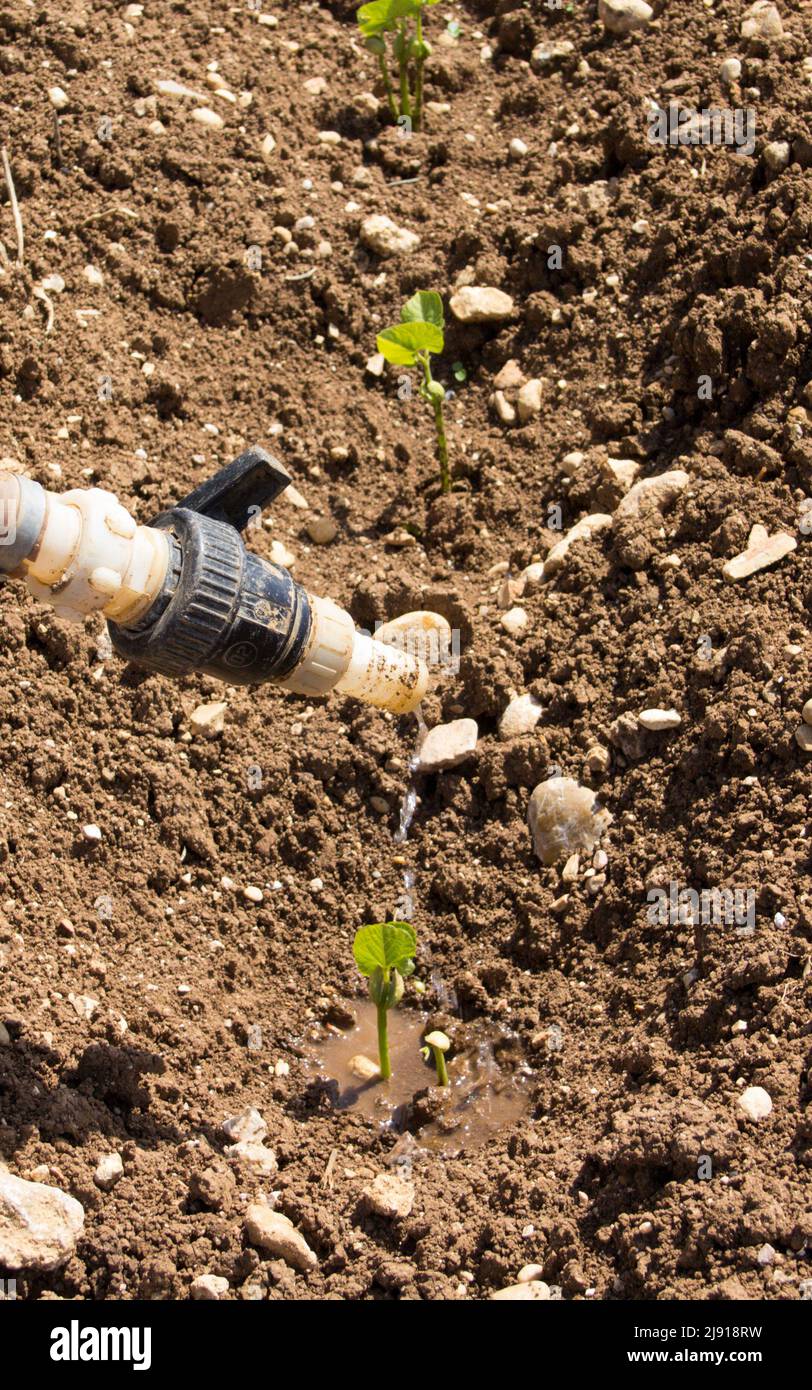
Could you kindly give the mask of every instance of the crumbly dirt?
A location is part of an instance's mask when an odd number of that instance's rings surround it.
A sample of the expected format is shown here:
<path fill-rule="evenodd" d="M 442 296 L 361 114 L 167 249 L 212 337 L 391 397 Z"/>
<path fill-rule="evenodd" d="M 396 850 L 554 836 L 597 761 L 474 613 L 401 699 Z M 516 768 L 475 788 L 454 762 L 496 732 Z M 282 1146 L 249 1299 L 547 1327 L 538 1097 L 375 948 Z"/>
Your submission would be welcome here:
<path fill-rule="evenodd" d="M 10 262 L 0 274 L 0 454 L 51 488 L 104 485 L 146 521 L 253 441 L 276 450 L 310 505 L 306 514 L 282 499 L 250 544 L 266 555 L 274 538 L 295 552 L 298 580 L 346 605 L 364 626 L 416 606 L 440 609 L 461 633 L 462 664 L 425 702 L 429 723 L 466 714 L 480 721 L 479 751 L 461 768 L 425 780 L 408 842 L 392 847 L 415 726 L 336 698 L 312 704 L 271 690 L 227 690 L 209 678 L 171 682 L 126 668 L 99 648 L 100 621 L 69 629 L 12 582 L 1 589 L 0 1018 L 0 1160 L 75 1194 L 86 1209 L 86 1230 L 62 1271 L 19 1281 L 25 1297 L 185 1298 L 199 1273 L 225 1275 L 235 1299 L 485 1299 L 532 1261 L 567 1299 L 796 1299 L 811 1267 L 809 767 L 793 735 L 812 687 L 809 628 L 812 572 L 799 506 L 812 482 L 812 255 L 811 17 L 784 4 L 785 36 L 768 44 L 739 38 L 743 4 L 670 1 L 643 35 L 608 39 L 591 3 L 440 5 L 430 11 L 429 99 L 449 105 L 408 141 L 369 111 L 374 67 L 357 45 L 351 4 L 276 4 L 271 28 L 246 6 L 146 0 L 140 18 L 111 3 L 0 5 L 3 124 L 26 236 L 22 270 L 5 190 L 0 232 Z M 355 928 L 396 912 L 411 868 L 425 1001 L 449 1027 L 498 1020 L 533 1073 L 530 1114 L 472 1154 L 416 1165 L 414 1211 L 400 1220 L 369 1215 L 359 1197 L 396 1142 L 313 1087 L 301 1055 L 310 1029 L 343 1020 L 363 991 L 350 954 Z M 447 410 L 456 491 L 440 498 L 425 405 L 364 372 L 376 335 L 417 287 L 449 293 L 458 281 L 502 287 L 517 303 L 509 324 L 449 328 L 440 379 L 460 360 L 469 375 Z M 530 625 L 518 638 L 501 629 L 503 564 L 515 575 L 560 537 L 553 525 L 618 505 L 606 459 L 635 459 L 643 477 L 679 465 L 692 479 L 672 510 L 627 520 L 575 547 L 556 578 L 520 597 Z M 553 766 L 593 787 L 612 816 L 606 869 L 570 884 L 535 859 L 525 821 L 529 792 Z M 646 140 L 645 98 L 695 107 L 750 105 L 757 118 L 756 151 L 659 147 Z M 756 928 L 649 922 L 646 890 L 669 885 L 753 890 Z M 304 1233 L 319 1262 L 305 1275 L 250 1248 L 243 1231 L 244 1208 L 264 1190 Z M 280 1171 L 263 1180 L 225 1157 L 221 1122 L 250 1104 L 263 1114 Z M 541 413 L 523 427 L 502 425 L 489 404 L 494 376 L 510 358 L 544 383 Z M 735 586 L 721 574 L 756 522 L 797 536 L 797 551 Z M 415 254 L 384 262 L 359 252 L 358 223 L 374 210 L 421 234 Z M 545 710 L 535 732 L 506 745 L 495 731 L 511 690 L 535 693 Z M 167 77 L 203 91 L 226 123 L 215 132 L 189 119 L 190 100 L 154 95 Z M 224 733 L 214 740 L 189 735 L 188 716 L 203 699 L 228 700 Z M 639 736 L 632 716 L 650 706 L 677 707 L 677 731 Z M 755 1124 L 736 1105 L 745 1084 L 767 1088 L 774 1111 Z M 99 1154 L 120 1151 L 126 1172 L 109 1193 L 92 1181 Z M 323 513 L 340 526 L 332 545 L 312 546 L 305 523 Z M 211 62 L 249 106 L 216 98 L 205 82 Z M 774 174 L 761 154 L 768 141 L 790 142 L 792 163 Z M 34 286 L 57 273 L 53 327 Z M 720 63 L 735 54 L 744 62 L 738 86 L 721 86 Z M 534 46 L 567 42 L 572 48 L 531 68 Z M 56 142 L 49 87 L 68 92 Z M 612 754 L 604 774 L 585 766 L 595 743 Z M 586 457 L 571 481 L 560 462 L 573 449 Z M 394 549 L 384 538 L 406 526 L 417 543 Z"/>

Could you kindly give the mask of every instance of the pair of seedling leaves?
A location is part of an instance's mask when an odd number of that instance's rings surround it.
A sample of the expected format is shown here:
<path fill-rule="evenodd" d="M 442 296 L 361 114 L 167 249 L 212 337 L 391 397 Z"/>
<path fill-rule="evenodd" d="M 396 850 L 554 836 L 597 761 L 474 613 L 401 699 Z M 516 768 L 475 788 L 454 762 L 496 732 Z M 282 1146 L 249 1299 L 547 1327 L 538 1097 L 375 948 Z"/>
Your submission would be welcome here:
<path fill-rule="evenodd" d="M 371 3 L 364 4 L 357 12 L 357 20 L 363 37 L 367 39 L 379 37 L 384 33 L 394 31 L 401 20 L 417 17 L 425 5 L 434 5 L 440 0 L 371 0 Z"/>
<path fill-rule="evenodd" d="M 402 308 L 400 323 L 381 332 L 377 337 L 377 348 L 386 360 L 395 365 L 413 366 L 419 361 L 426 361 L 427 355 L 442 353 L 444 346 L 444 312 L 440 295 L 434 291 L 418 291 Z"/>
<path fill-rule="evenodd" d="M 365 925 L 356 933 L 353 949 L 355 961 L 361 974 L 369 980 L 370 997 L 379 1009 L 389 1009 L 395 1006 L 403 996 L 404 982 L 414 971 L 414 956 L 417 944 L 415 931 L 410 924 L 403 922 L 389 922 Z"/>

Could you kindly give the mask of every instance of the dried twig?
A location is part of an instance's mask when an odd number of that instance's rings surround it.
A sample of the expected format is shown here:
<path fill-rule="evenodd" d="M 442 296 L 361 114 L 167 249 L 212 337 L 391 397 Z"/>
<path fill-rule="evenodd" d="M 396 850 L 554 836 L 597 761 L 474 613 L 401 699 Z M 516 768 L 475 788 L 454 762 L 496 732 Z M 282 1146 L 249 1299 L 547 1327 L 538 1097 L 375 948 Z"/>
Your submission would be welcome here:
<path fill-rule="evenodd" d="M 33 296 L 45 304 L 47 313 L 47 319 L 45 331 L 47 336 L 52 330 L 54 322 L 54 308 L 53 303 L 47 293 L 39 286 L 33 289 Z"/>
<path fill-rule="evenodd" d="M 2 147 L 0 151 L 0 158 L 2 158 L 3 170 L 8 193 L 17 240 L 17 265 L 21 267 L 24 262 L 24 236 L 23 225 L 6 147 Z"/>

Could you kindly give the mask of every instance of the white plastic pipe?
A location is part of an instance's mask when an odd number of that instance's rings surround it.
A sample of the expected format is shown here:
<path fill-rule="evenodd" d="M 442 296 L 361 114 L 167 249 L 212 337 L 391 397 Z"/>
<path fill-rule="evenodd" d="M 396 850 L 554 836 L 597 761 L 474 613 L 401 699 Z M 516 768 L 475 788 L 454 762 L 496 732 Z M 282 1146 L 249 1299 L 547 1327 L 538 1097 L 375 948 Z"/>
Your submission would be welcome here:
<path fill-rule="evenodd" d="M 0 538 L 0 569 L 10 568 L 3 561 L 3 542 L 17 561 L 13 572 L 24 577 L 34 597 L 52 607 L 59 617 L 78 622 L 91 612 L 99 610 L 119 623 L 131 625 L 146 612 L 160 591 L 170 557 L 166 532 L 138 524 L 113 494 L 99 488 L 78 489 L 59 495 L 46 491 L 30 479 L 0 473 L 0 521 L 4 514 L 8 524 Z M 20 554 L 20 537 L 25 537 L 24 553 Z"/>

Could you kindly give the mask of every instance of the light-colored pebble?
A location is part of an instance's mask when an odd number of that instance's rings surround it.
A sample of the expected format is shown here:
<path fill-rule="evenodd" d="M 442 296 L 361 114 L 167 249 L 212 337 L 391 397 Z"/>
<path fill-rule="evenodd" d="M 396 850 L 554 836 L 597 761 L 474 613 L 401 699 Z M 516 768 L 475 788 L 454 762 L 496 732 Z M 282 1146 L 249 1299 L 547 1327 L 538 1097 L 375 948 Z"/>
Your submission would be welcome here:
<path fill-rule="evenodd" d="M 305 1239 L 288 1217 L 261 1203 L 254 1203 L 247 1208 L 245 1219 L 245 1232 L 250 1243 L 268 1252 L 273 1257 L 283 1261 L 301 1272 L 307 1272 L 317 1267 L 317 1258 Z"/>
<path fill-rule="evenodd" d="M 726 85 L 730 85 L 735 82 L 738 82 L 742 73 L 742 65 L 741 60 L 736 57 L 730 57 L 722 62 L 720 69 L 720 77 L 722 82 Z"/>
<path fill-rule="evenodd" d="M 794 735 L 796 742 L 803 752 L 808 753 L 812 752 L 812 728 L 807 723 L 803 723 L 796 728 Z"/>
<path fill-rule="evenodd" d="M 104 282 L 104 277 L 102 272 L 95 265 L 86 265 L 83 270 L 83 277 L 89 286 L 96 288 L 100 288 Z"/>
<path fill-rule="evenodd" d="M 367 1210 L 386 1219 L 403 1219 L 409 1216 L 413 1207 L 415 1196 L 415 1189 L 412 1182 L 394 1173 L 381 1173 L 363 1190 L 362 1199 Z"/>
<path fill-rule="evenodd" d="M 763 159 L 769 170 L 774 173 L 779 173 L 786 169 L 790 163 L 791 151 L 790 143 L 786 141 L 774 141 L 768 143 L 763 150 Z"/>
<path fill-rule="evenodd" d="M 103 1190 L 110 1191 L 124 1174 L 124 1166 L 120 1153 L 114 1152 L 102 1156 L 99 1160 L 94 1173 L 94 1183 Z"/>
<path fill-rule="evenodd" d="M 227 701 L 215 701 L 202 704 L 194 709 L 189 718 L 191 731 L 213 738 L 222 733 L 224 728 L 225 714 L 228 708 Z"/>
<path fill-rule="evenodd" d="M 512 699 L 504 711 L 499 721 L 498 731 L 500 739 L 506 741 L 532 731 L 541 717 L 542 707 L 539 701 L 531 694 L 525 694 Z"/>
<path fill-rule="evenodd" d="M 287 568 L 291 568 L 296 562 L 296 557 L 282 541 L 275 540 L 270 543 L 269 556 L 272 563 Z"/>
<path fill-rule="evenodd" d="M 610 813 L 597 807 L 594 791 L 582 787 L 573 779 L 565 777 L 554 777 L 538 784 L 531 795 L 528 808 L 528 822 L 536 854 L 545 866 L 551 866 L 567 858 L 577 851 L 593 851 L 612 820 Z"/>
<path fill-rule="evenodd" d="M 98 843 L 103 839 L 102 832 L 97 824 L 89 823 L 82 826 L 82 834 L 84 839 L 92 843 Z"/>
<path fill-rule="evenodd" d="M 69 99 L 67 93 L 59 86 L 52 86 L 48 91 L 49 100 L 54 109 L 58 111 L 66 109 L 69 104 Z"/>
<path fill-rule="evenodd" d="M 776 532 L 770 537 L 762 526 L 756 526 L 751 533 L 747 549 L 724 564 L 722 571 L 726 579 L 734 582 L 748 577 L 755 573 L 780 561 L 797 548 L 797 543 L 794 537 L 783 531 Z"/>
<path fill-rule="evenodd" d="M 363 1054 L 356 1054 L 349 1060 L 348 1067 L 352 1075 L 357 1079 L 365 1082 L 375 1080 L 380 1077 L 380 1069 L 379 1064 Z"/>
<path fill-rule="evenodd" d="M 497 288 L 489 287 L 463 286 L 452 295 L 450 301 L 450 309 L 455 318 L 462 323 L 493 323 L 502 322 L 512 317 L 514 310 L 514 301 L 510 296 Z"/>
<path fill-rule="evenodd" d="M 647 28 L 652 19 L 655 11 L 643 0 L 598 0 L 598 16 L 607 32 L 621 36 Z"/>
<path fill-rule="evenodd" d="M 242 895 L 245 900 L 253 904 L 261 904 L 264 899 L 264 895 L 262 891 L 258 886 L 252 885 L 248 885 L 243 888 Z"/>
<path fill-rule="evenodd" d="M 771 1114 L 773 1107 L 773 1102 L 768 1092 L 760 1086 L 752 1086 L 745 1089 L 738 1098 L 739 1107 L 749 1119 L 756 1121 L 766 1118 Z"/>
<path fill-rule="evenodd" d="M 418 234 L 406 228 L 397 226 L 389 217 L 383 214 L 371 214 L 361 223 L 360 238 L 364 245 L 382 258 L 402 256 L 410 254 L 416 250 L 420 243 L 420 238 Z"/>
<path fill-rule="evenodd" d="M 436 772 L 460 765 L 475 753 L 478 739 L 478 724 L 472 719 L 465 718 L 437 725 L 429 731 L 423 742 L 418 755 L 418 770 L 425 773 Z"/>
<path fill-rule="evenodd" d="M 229 1290 L 229 1284 L 227 1279 L 210 1274 L 204 1274 L 195 1278 L 190 1287 L 191 1299 L 198 1301 L 219 1301 L 225 1298 Z"/>
<path fill-rule="evenodd" d="M 600 531 L 612 526 L 612 515 L 596 513 L 583 518 L 574 525 L 548 552 L 544 562 L 545 579 L 550 578 L 563 567 L 573 543 L 588 539 Z"/>
<path fill-rule="evenodd" d="M 805 702 L 801 712 L 801 716 L 804 722 L 812 726 L 812 697 Z"/>
<path fill-rule="evenodd" d="M 272 1177 L 277 1170 L 278 1164 L 274 1151 L 266 1147 L 263 1143 L 243 1140 L 224 1148 L 224 1153 L 226 1157 L 240 1160 L 258 1175 L 262 1177 Z"/>
<path fill-rule="evenodd" d="M 191 113 L 191 118 L 197 123 L 209 129 L 215 130 L 219 130 L 223 128 L 225 124 L 224 120 L 217 112 L 206 106 L 194 108 Z"/>
<path fill-rule="evenodd" d="M 71 1257 L 84 1224 L 84 1209 L 77 1200 L 58 1188 L 26 1181 L 12 1174 L 4 1165 L 0 1165 L 0 1268 L 7 1271 L 46 1272 L 59 1268 Z"/>
<path fill-rule="evenodd" d="M 234 1143 L 247 1142 L 261 1143 L 267 1135 L 267 1126 L 261 1114 L 253 1107 L 248 1107 L 236 1116 L 228 1117 L 220 1126 L 222 1133 Z"/>
<path fill-rule="evenodd" d="M 653 506 L 664 512 L 671 506 L 690 481 L 690 475 L 683 470 L 673 469 L 654 477 L 638 480 L 629 490 L 616 509 L 616 516 L 620 518 L 638 516 L 642 508 Z"/>
<path fill-rule="evenodd" d="M 520 1282 L 497 1291 L 490 1295 L 490 1301 L 546 1301 L 550 1299 L 550 1290 L 548 1285 L 541 1280 L 533 1279 L 526 1282 Z"/>
<path fill-rule="evenodd" d="M 526 610 L 519 606 L 513 606 L 500 619 L 500 626 L 511 636 L 519 636 L 527 630 L 530 620 Z"/>
<path fill-rule="evenodd" d="M 521 1268 L 517 1276 L 517 1283 L 521 1284 L 540 1280 L 543 1273 L 543 1266 L 536 1264 L 527 1264 Z"/>
<path fill-rule="evenodd" d="M 324 545 L 330 544 L 336 537 L 338 533 L 338 524 L 330 517 L 313 517 L 307 524 L 307 532 L 313 544 Z"/>
<path fill-rule="evenodd" d="M 661 731 L 679 727 L 682 721 L 678 712 L 672 709 L 649 708 L 641 712 L 638 716 L 639 723 L 646 729 L 652 731 Z"/>
<path fill-rule="evenodd" d="M 757 0 L 746 10 L 742 20 L 740 32 L 743 38 L 773 39 L 781 37 L 784 31 L 780 13 L 776 5 L 769 0 Z"/>
<path fill-rule="evenodd" d="M 543 384 L 540 379 L 531 379 L 520 388 L 517 397 L 517 407 L 520 423 L 526 423 L 540 412 L 542 404 Z"/>

